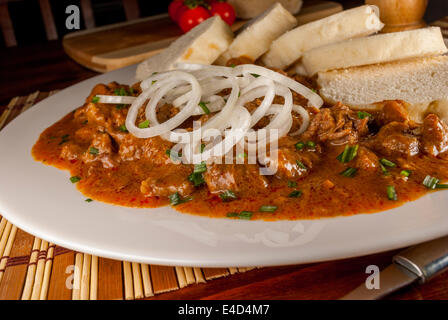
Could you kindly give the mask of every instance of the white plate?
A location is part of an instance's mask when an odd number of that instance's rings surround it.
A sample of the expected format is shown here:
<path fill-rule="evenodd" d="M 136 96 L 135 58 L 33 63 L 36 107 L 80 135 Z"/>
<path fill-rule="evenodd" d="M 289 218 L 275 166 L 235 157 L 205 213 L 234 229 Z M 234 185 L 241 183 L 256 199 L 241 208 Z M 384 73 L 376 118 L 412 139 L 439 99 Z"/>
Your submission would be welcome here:
<path fill-rule="evenodd" d="M 448 193 L 442 192 L 431 194 L 399 208 L 381 213 L 310 221 L 286 221 L 272 222 L 213 219 L 178 213 L 169 207 L 153 209 L 138 209 L 115 206 L 99 202 L 85 203 L 85 198 L 69 181 L 69 173 L 34 161 L 30 153 L 32 147 L 41 132 L 69 112 L 80 106 L 95 84 L 116 81 L 130 84 L 134 82 L 135 65 L 86 80 L 44 100 L 21 115 L 0 132 L 0 213 L 18 227 L 34 235 L 67 248 L 100 256 L 131 261 L 167 265 L 200 266 L 220 267 L 225 266 L 262 266 L 313 262 L 358 256 L 406 246 L 448 234 Z"/>

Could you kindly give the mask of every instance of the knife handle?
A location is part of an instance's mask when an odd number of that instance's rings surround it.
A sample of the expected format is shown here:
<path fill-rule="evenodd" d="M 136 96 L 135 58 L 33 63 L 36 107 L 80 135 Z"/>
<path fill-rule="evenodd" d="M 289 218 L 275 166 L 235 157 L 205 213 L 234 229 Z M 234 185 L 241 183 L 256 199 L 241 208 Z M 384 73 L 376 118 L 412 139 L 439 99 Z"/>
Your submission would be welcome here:
<path fill-rule="evenodd" d="M 405 250 L 393 257 L 393 262 L 405 268 L 418 276 L 421 283 L 425 282 L 437 275 L 448 269 L 448 236 L 423 243 Z"/>

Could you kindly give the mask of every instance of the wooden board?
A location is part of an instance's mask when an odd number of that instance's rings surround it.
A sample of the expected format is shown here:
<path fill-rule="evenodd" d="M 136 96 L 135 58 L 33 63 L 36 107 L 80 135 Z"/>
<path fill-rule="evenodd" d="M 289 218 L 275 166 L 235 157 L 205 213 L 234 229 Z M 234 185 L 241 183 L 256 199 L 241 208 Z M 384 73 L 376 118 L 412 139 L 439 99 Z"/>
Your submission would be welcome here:
<path fill-rule="evenodd" d="M 63 46 L 66 53 L 73 59 L 87 68 L 100 72 L 106 72 L 137 63 L 159 52 L 165 48 L 174 40 L 182 34 L 180 29 L 175 23 L 171 21 L 167 14 L 154 16 L 117 24 L 70 33 L 63 38 Z M 314 1 L 305 5 L 297 16 L 299 25 L 328 16 L 335 13 L 342 11 L 342 5 L 329 1 Z M 231 27 L 234 31 L 243 25 L 245 21 L 239 20 Z"/>

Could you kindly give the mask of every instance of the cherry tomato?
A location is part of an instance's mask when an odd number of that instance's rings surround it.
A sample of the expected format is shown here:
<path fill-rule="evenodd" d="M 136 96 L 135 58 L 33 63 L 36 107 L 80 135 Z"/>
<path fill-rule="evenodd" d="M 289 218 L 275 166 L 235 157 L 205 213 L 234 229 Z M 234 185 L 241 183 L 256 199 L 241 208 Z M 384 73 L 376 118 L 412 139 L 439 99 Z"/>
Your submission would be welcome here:
<path fill-rule="evenodd" d="M 168 11 L 170 16 L 172 20 L 177 22 L 176 17 L 176 13 L 178 9 L 182 6 L 183 6 L 183 0 L 174 0 L 169 4 Z"/>
<path fill-rule="evenodd" d="M 234 23 L 235 19 L 235 11 L 233 7 L 229 3 L 216 1 L 212 1 L 210 4 L 210 13 L 213 15 L 219 15 L 228 25 L 232 25 Z"/>
<path fill-rule="evenodd" d="M 189 10 L 189 6 L 188 8 L 185 4 L 181 4 L 183 5 L 179 6 L 175 13 L 174 18 L 175 16 L 175 21 L 179 24 L 181 16 L 187 11 Z"/>
<path fill-rule="evenodd" d="M 183 13 L 179 20 L 179 24 L 184 33 L 188 32 L 190 30 L 197 25 L 211 16 L 209 12 L 204 8 L 200 6 L 195 7 L 184 12 Z"/>

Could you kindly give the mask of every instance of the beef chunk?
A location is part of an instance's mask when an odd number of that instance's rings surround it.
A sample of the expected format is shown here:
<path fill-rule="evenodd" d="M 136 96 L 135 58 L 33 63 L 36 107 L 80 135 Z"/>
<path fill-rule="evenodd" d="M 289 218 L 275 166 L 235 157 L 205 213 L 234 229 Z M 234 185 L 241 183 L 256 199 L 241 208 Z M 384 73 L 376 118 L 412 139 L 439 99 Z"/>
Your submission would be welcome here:
<path fill-rule="evenodd" d="M 66 160 L 74 160 L 81 156 L 85 150 L 79 145 L 75 143 L 73 143 L 69 141 L 63 145 L 60 155 L 60 157 Z"/>
<path fill-rule="evenodd" d="M 171 159 L 165 152 L 170 149 L 174 144 L 165 140 L 159 136 L 150 138 L 146 139 L 145 138 L 141 148 L 143 157 L 149 159 L 154 163 L 161 165 L 161 164 L 165 164 L 172 163 Z"/>
<path fill-rule="evenodd" d="M 310 171 L 317 162 L 319 162 L 319 154 L 321 151 L 321 146 L 317 144 L 314 149 L 304 149 L 300 151 L 296 149 L 295 144 L 300 140 L 289 136 L 281 138 L 278 142 L 278 147 L 276 151 L 276 155 L 267 154 L 266 165 L 272 168 L 276 167 L 276 171 L 275 175 L 280 178 L 295 179 L 304 177 L 308 175 Z"/>
<path fill-rule="evenodd" d="M 360 137 L 367 135 L 369 133 L 367 125 L 369 118 L 359 119 L 356 112 L 352 111 L 348 107 L 339 103 L 331 108 L 323 108 L 313 117 L 307 130 L 303 135 L 304 139 L 309 140 L 313 140 L 317 142 L 323 142 L 330 145 L 353 144 L 357 143 Z"/>
<path fill-rule="evenodd" d="M 302 152 L 291 148 L 284 147 L 280 147 L 277 151 L 277 159 L 273 156 L 268 157 L 267 165 L 271 168 L 277 166 L 277 170 L 275 174 L 277 177 L 282 178 L 295 179 L 304 177 L 308 175 L 310 170 L 319 159 L 318 155 L 314 152 L 310 152 L 306 151 Z"/>
<path fill-rule="evenodd" d="M 400 157 L 405 156 L 405 157 L 417 155 L 419 152 L 419 146 L 418 139 L 411 132 L 408 124 L 399 122 L 391 122 L 381 128 L 377 135 L 367 143 L 370 149 L 371 149 L 385 155 L 395 157 Z"/>
<path fill-rule="evenodd" d="M 161 170 L 160 174 L 152 175 L 147 179 L 142 182 L 140 189 L 143 194 L 147 196 L 154 196 L 167 197 L 177 192 L 183 197 L 190 195 L 194 191 L 194 187 L 190 181 L 188 181 L 188 176 L 191 172 L 191 168 L 181 165 L 171 165 L 173 169 L 167 170 Z"/>
<path fill-rule="evenodd" d="M 366 148 L 361 146 L 358 150 L 357 156 L 355 159 L 356 162 L 355 165 L 356 168 L 368 171 L 376 171 L 377 168 L 379 164 L 379 160 L 378 158 L 373 152 Z"/>
<path fill-rule="evenodd" d="M 159 123 L 162 123 L 168 120 L 173 117 L 177 114 L 179 113 L 179 109 L 170 104 L 163 104 L 157 111 L 157 121 L 158 119 Z"/>
<path fill-rule="evenodd" d="M 393 122 L 402 122 L 404 123 L 409 121 L 409 116 L 407 111 L 405 107 L 402 102 L 396 101 L 387 101 L 384 105 L 382 110 L 379 114 L 377 119 L 380 125 L 384 125 Z"/>
<path fill-rule="evenodd" d="M 114 161 L 113 156 L 114 148 L 112 140 L 110 136 L 106 133 L 96 133 L 93 138 L 90 145 L 82 157 L 82 159 L 85 163 L 96 161 L 102 161 L 103 167 L 107 168 L 111 168 L 116 166 L 116 161 Z"/>
<path fill-rule="evenodd" d="M 252 164 L 212 164 L 207 166 L 207 170 L 204 174 L 204 178 L 210 192 L 213 193 L 220 193 L 226 190 L 230 190 L 236 192 L 244 192 L 252 189 L 264 189 L 268 187 L 267 179 L 259 173 L 259 169 L 258 165 Z"/>
<path fill-rule="evenodd" d="M 111 112 L 110 110 L 111 123 L 117 128 L 124 124 L 126 120 L 127 112 L 127 108 L 121 108 L 117 109 L 116 107 L 112 107 Z M 111 127 L 107 128 L 110 129 L 110 128 Z"/>
<path fill-rule="evenodd" d="M 90 143 L 90 142 L 98 131 L 97 127 L 95 126 L 85 126 L 83 127 L 82 127 L 75 132 L 75 137 L 81 141 L 86 143 Z"/>
<path fill-rule="evenodd" d="M 141 145 L 142 145 L 141 141 L 143 141 L 131 135 L 126 135 L 120 140 L 120 144 L 118 152 L 118 154 L 121 160 L 126 161 L 134 161 L 140 159 L 142 156 L 142 150 Z"/>
<path fill-rule="evenodd" d="M 167 150 L 172 149 L 173 143 L 165 140 L 158 136 L 150 138 L 144 139 L 140 139 L 133 136 L 134 135 L 127 134 L 119 140 L 119 147 L 118 154 L 121 160 L 128 161 L 133 161 L 139 159 L 146 159 L 157 165 L 173 164 L 172 162 L 167 154 L 166 155 Z"/>
<path fill-rule="evenodd" d="M 429 114 L 424 120 L 423 124 L 422 145 L 422 149 L 427 153 L 431 155 L 435 156 L 448 150 L 448 126 L 440 120 L 437 116 L 433 114 Z"/>

